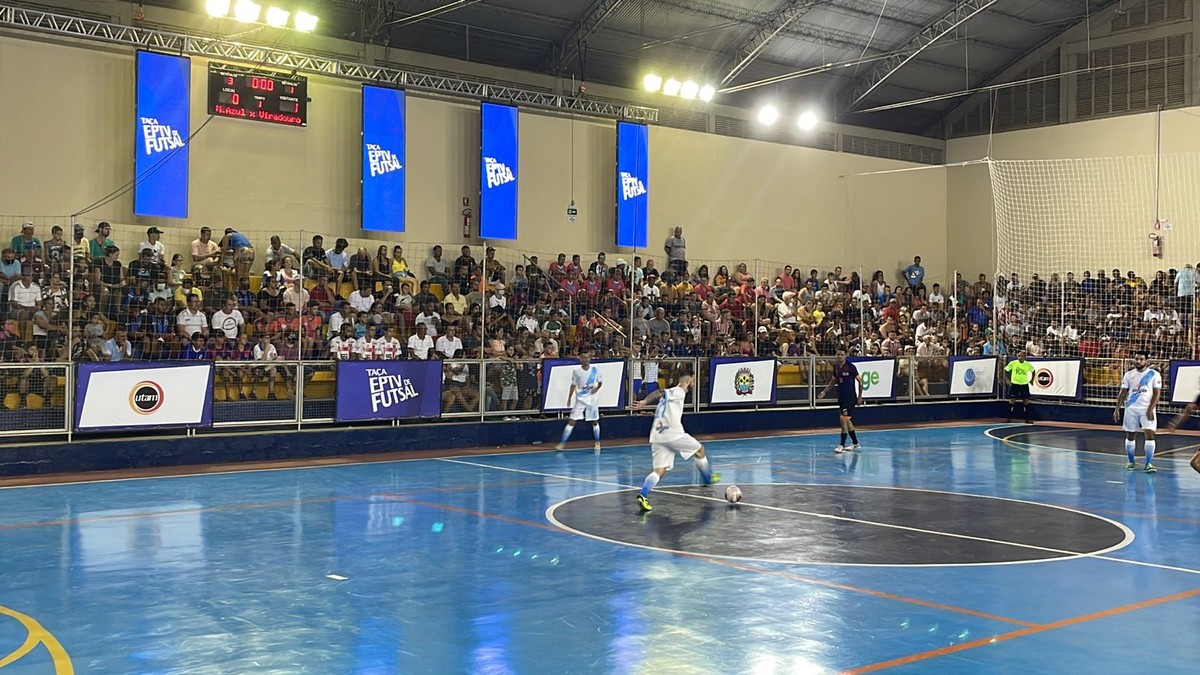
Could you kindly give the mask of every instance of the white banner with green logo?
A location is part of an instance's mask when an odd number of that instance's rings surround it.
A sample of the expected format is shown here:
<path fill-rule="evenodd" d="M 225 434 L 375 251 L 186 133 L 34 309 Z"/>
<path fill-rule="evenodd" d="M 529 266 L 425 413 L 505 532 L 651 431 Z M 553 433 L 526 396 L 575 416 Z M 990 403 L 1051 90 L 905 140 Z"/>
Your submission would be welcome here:
<path fill-rule="evenodd" d="M 852 358 L 848 359 L 858 369 L 862 384 L 862 398 L 875 400 L 895 398 L 895 390 L 896 358 Z"/>

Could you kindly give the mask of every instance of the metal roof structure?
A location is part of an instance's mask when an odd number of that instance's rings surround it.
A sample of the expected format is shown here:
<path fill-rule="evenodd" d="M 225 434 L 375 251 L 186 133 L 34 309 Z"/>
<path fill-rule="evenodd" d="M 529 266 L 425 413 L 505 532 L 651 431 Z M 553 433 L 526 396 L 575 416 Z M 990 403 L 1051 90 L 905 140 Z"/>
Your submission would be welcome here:
<path fill-rule="evenodd" d="M 1111 5 L 1115 0 L 313 0 L 306 2 L 283 0 L 282 5 L 307 6 L 322 17 L 318 33 L 491 65 L 576 78 L 581 81 L 637 88 L 646 73 L 685 78 L 727 89 L 788 75 L 793 77 L 762 86 L 717 94 L 720 103 L 750 108 L 770 101 L 788 108 L 815 107 L 823 118 L 860 126 L 919 135 L 943 136 L 942 118 L 964 100 L 965 96 L 940 97 L 994 83 L 999 75 L 1031 51 Z M 204 0 L 149 0 L 150 4 L 203 13 Z M 938 99 L 871 112 L 871 108 L 932 98 Z"/>

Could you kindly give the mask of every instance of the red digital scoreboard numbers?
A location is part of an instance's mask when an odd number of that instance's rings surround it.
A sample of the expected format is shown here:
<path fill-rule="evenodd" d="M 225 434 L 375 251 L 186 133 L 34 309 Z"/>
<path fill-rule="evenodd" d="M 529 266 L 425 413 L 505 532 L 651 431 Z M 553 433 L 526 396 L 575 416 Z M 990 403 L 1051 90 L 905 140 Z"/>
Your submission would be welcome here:
<path fill-rule="evenodd" d="M 248 71 L 213 63 L 209 64 L 208 114 L 293 126 L 307 126 L 307 77 Z"/>

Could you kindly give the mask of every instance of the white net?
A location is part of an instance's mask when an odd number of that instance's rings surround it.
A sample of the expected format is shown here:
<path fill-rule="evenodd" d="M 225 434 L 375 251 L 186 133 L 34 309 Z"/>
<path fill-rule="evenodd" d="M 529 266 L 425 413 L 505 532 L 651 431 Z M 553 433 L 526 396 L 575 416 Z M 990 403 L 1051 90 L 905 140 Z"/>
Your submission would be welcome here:
<path fill-rule="evenodd" d="M 1090 396 L 1107 397 L 1134 352 L 1147 350 L 1161 367 L 1171 358 L 1192 358 L 1195 341 L 1195 265 L 1200 256 L 1200 236 L 1195 229 L 1200 220 L 1200 196 L 1194 188 L 1200 178 L 1200 153 L 1059 160 L 990 161 L 995 212 L 997 273 L 988 299 L 988 329 L 979 330 L 997 351 L 1012 353 L 1024 349 L 1035 355 L 1087 358 L 1085 377 Z M 977 309 L 974 316 L 982 322 L 984 314 Z M 976 292 L 968 307 L 981 299 Z"/>

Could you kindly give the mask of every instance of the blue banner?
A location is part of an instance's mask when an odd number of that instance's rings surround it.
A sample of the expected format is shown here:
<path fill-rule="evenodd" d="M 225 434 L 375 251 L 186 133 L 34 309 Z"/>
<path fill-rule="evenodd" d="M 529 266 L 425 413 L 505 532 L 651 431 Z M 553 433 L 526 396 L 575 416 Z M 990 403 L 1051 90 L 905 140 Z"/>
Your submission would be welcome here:
<path fill-rule="evenodd" d="M 135 162 L 134 213 L 140 216 L 186 218 L 188 214 L 189 154 L 188 140 L 190 127 L 189 107 L 190 99 L 190 58 L 138 51 L 136 61 Z"/>
<path fill-rule="evenodd" d="M 336 382 L 336 421 L 353 421 L 439 417 L 441 413 L 442 361 L 402 360 L 398 361 L 341 361 L 337 363 Z"/>
<path fill-rule="evenodd" d="M 513 106 L 483 103 L 481 109 L 480 211 L 479 215 L 480 237 L 484 239 L 516 240 L 518 215 L 518 146 L 519 132 L 518 109 Z"/>
<path fill-rule="evenodd" d="M 617 128 L 616 230 L 616 244 L 621 247 L 646 248 L 648 243 L 648 129 L 646 125 L 618 121 Z"/>
<path fill-rule="evenodd" d="M 363 146 L 361 184 L 361 199 L 362 229 L 371 231 L 405 232 L 406 176 L 406 93 L 401 90 L 365 85 L 363 89 L 362 132 Z"/>

